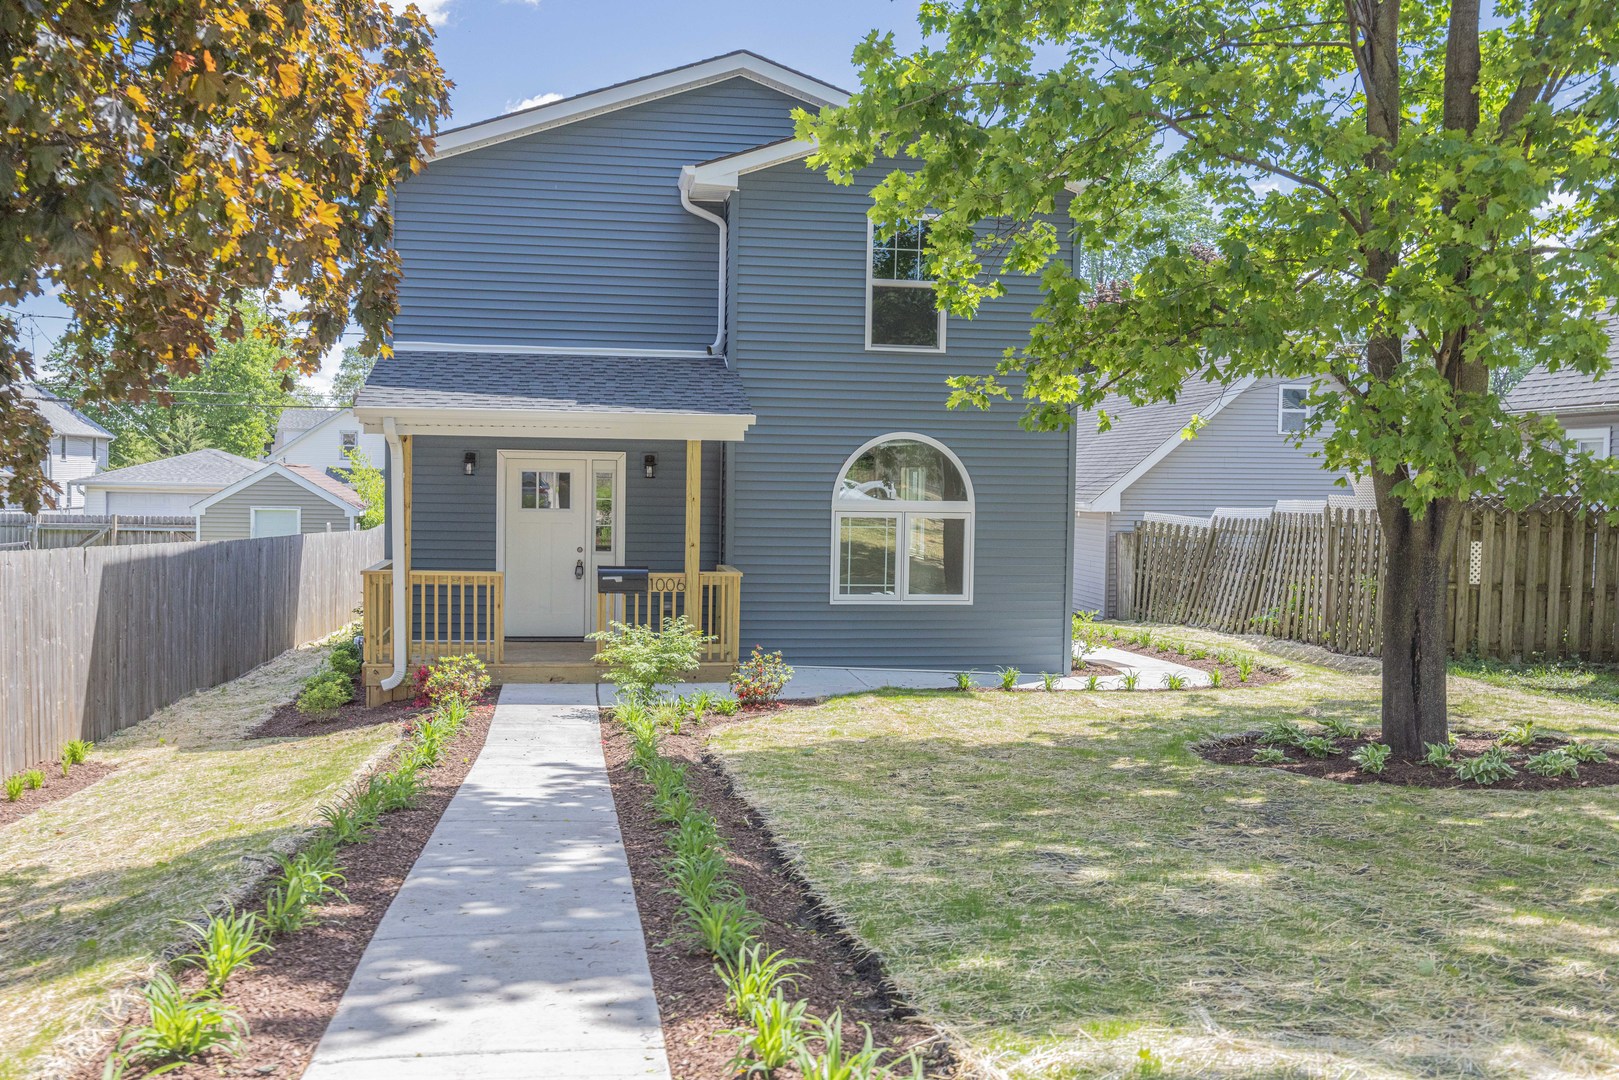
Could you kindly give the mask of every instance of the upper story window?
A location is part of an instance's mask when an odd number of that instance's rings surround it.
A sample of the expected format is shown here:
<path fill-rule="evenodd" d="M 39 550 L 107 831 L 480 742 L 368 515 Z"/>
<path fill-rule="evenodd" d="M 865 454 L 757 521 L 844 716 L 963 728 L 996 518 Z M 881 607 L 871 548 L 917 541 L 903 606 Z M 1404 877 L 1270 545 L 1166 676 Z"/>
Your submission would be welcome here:
<path fill-rule="evenodd" d="M 346 458 L 353 454 L 358 448 L 358 441 L 359 433 L 356 431 L 342 431 L 340 435 L 341 441 L 341 453 Z"/>
<path fill-rule="evenodd" d="M 1606 427 L 1596 428 L 1566 428 L 1566 436 L 1575 443 L 1577 450 L 1590 453 L 1593 457 L 1602 458 L 1610 457 L 1611 452 L 1611 429 Z"/>
<path fill-rule="evenodd" d="M 61 459 L 65 460 L 69 457 L 68 448 L 68 437 L 64 435 L 60 437 L 60 447 L 59 451 Z"/>
<path fill-rule="evenodd" d="M 1279 432 L 1285 434 L 1303 432 L 1315 409 L 1308 404 L 1311 388 L 1308 384 L 1283 385 L 1279 389 Z"/>
<path fill-rule="evenodd" d="M 970 480 L 956 457 L 940 443 L 921 435 L 900 433 L 873 440 L 851 455 L 839 476 L 832 503 L 833 578 L 830 598 L 835 603 L 971 603 L 975 504 Z"/>
<path fill-rule="evenodd" d="M 925 253 L 928 227 L 926 222 L 919 222 L 893 233 L 882 234 L 873 223 L 868 223 L 870 257 L 868 261 L 866 344 L 868 348 L 938 352 L 944 350 L 945 330 L 945 313 L 937 308 L 933 280 L 928 277 Z"/>

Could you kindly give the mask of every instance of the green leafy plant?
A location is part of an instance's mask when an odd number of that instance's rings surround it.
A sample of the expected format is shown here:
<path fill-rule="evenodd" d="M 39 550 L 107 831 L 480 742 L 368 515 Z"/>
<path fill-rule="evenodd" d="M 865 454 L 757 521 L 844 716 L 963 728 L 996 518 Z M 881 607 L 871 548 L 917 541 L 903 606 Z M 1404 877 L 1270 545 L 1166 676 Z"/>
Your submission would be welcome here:
<path fill-rule="evenodd" d="M 1121 681 L 1122 689 L 1129 691 L 1133 691 L 1138 688 L 1140 680 L 1140 672 L 1131 670 L 1123 674 Z"/>
<path fill-rule="evenodd" d="M 168 973 L 160 972 L 145 989 L 144 995 L 149 1012 L 149 1023 L 128 1032 L 117 1044 L 116 1055 L 145 1063 L 178 1062 L 191 1061 L 211 1052 L 234 1054 L 248 1035 L 247 1026 L 238 1013 L 209 996 L 191 997 L 183 992 Z"/>
<path fill-rule="evenodd" d="M 661 630 L 611 621 L 609 629 L 589 635 L 589 639 L 600 644 L 595 661 L 605 669 L 606 678 L 616 686 L 621 697 L 633 700 L 651 700 L 663 692 L 660 688 L 674 685 L 699 668 L 702 648 L 709 641 L 684 616 L 664 620 Z"/>
<path fill-rule="evenodd" d="M 1543 777 L 1577 777 L 1579 762 L 1563 748 L 1559 747 L 1532 755 L 1524 762 L 1525 769 L 1532 774 Z"/>
<path fill-rule="evenodd" d="M 351 679 L 359 673 L 362 665 L 362 656 L 353 639 L 345 639 L 332 647 L 327 656 L 327 663 L 334 672 Z"/>
<path fill-rule="evenodd" d="M 1453 752 L 1450 743 L 1424 743 L 1424 754 L 1421 760 L 1421 764 L 1435 768 L 1449 768 L 1453 763 Z"/>
<path fill-rule="evenodd" d="M 1296 744 L 1297 749 L 1310 757 L 1320 759 L 1331 755 L 1335 749 L 1333 743 L 1323 736 L 1306 736 Z"/>
<path fill-rule="evenodd" d="M 715 898 L 706 904 L 687 900 L 683 902 L 681 914 L 694 938 L 707 952 L 722 960 L 737 956 L 741 949 L 752 941 L 762 926 L 762 921 L 740 897 Z"/>
<path fill-rule="evenodd" d="M 1186 676 L 1174 672 L 1164 673 L 1162 682 L 1164 689 L 1174 691 L 1185 690 L 1187 683 Z"/>
<path fill-rule="evenodd" d="M 22 774 L 24 778 L 27 788 L 31 790 L 38 790 L 43 786 L 45 778 L 44 771 L 36 768 L 27 770 Z"/>
<path fill-rule="evenodd" d="M 701 723 L 707 713 L 713 709 L 718 697 L 710 690 L 700 690 L 691 696 L 691 711 L 694 722 Z"/>
<path fill-rule="evenodd" d="M 282 877 L 266 898 L 263 922 L 270 934 L 283 935 L 298 931 L 313 921 L 312 906 L 331 896 L 347 901 L 338 884 L 345 880 L 343 874 L 334 864 L 332 850 L 317 847 L 290 858 L 280 857 Z"/>
<path fill-rule="evenodd" d="M 882 1050 L 874 1045 L 872 1034 L 868 1025 L 860 1024 L 864 1034 L 864 1042 L 860 1048 L 851 1052 L 843 1043 L 843 1016 L 839 1008 L 829 1018 L 814 1021 L 802 1045 L 794 1057 L 803 1080 L 885 1080 L 892 1076 L 891 1069 L 880 1064 Z M 913 1052 L 909 1060 L 913 1076 L 921 1078 L 922 1064 Z M 811 1051 L 811 1044 L 819 1042 L 819 1051 Z"/>
<path fill-rule="evenodd" d="M 1100 686 L 1100 676 L 1094 673 L 1087 676 L 1085 682 L 1085 689 L 1089 691 L 1097 691 Z"/>
<path fill-rule="evenodd" d="M 389 812 L 411 808 L 415 806 L 426 785 L 415 768 L 403 764 L 394 770 L 386 773 L 373 774 L 367 784 L 375 793 L 375 797 L 382 811 Z"/>
<path fill-rule="evenodd" d="M 353 678 L 329 669 L 323 669 L 305 682 L 296 702 L 297 711 L 306 715 L 318 715 L 332 712 L 354 700 Z"/>
<path fill-rule="evenodd" d="M 1472 758 L 1460 760 L 1453 765 L 1453 771 L 1458 778 L 1464 781 L 1489 786 L 1516 775 L 1516 770 L 1507 759 L 1506 752 L 1497 745 Z"/>
<path fill-rule="evenodd" d="M 1240 682 L 1247 682 L 1255 670 L 1255 664 L 1253 659 L 1246 655 L 1239 654 L 1234 661 Z"/>
<path fill-rule="evenodd" d="M 970 691 L 972 688 L 972 677 L 970 673 L 965 671 L 955 673 L 954 678 L 957 691 Z"/>
<path fill-rule="evenodd" d="M 1361 771 L 1373 775 L 1382 775 L 1385 771 L 1393 748 L 1385 744 L 1372 742 L 1362 745 L 1351 752 L 1350 758 Z"/>
<path fill-rule="evenodd" d="M 1056 674 L 1047 672 L 1041 674 L 1042 685 L 1045 692 L 1055 692 L 1056 688 L 1056 683 L 1059 677 Z"/>
<path fill-rule="evenodd" d="M 769 1074 L 794 1062 L 802 1050 L 808 1005 L 806 1001 L 789 1002 L 779 992 L 753 1006 L 747 1014 L 747 1027 L 724 1032 L 729 1035 L 741 1037 L 740 1047 L 730 1066 L 733 1072 Z"/>
<path fill-rule="evenodd" d="M 730 677 L 730 686 L 733 693 L 743 706 L 761 706 L 775 702 L 794 674 L 794 669 L 785 663 L 780 651 L 766 653 L 756 644 L 749 657 L 740 664 Z"/>
<path fill-rule="evenodd" d="M 686 711 L 680 702 L 661 702 L 652 708 L 652 718 L 657 726 L 677 735 L 681 732 Z"/>
<path fill-rule="evenodd" d="M 1302 729 L 1294 722 L 1286 720 L 1276 720 L 1268 723 L 1262 731 L 1258 740 L 1261 744 L 1291 747 L 1299 747 L 1306 736 Z"/>
<path fill-rule="evenodd" d="M 252 968 L 252 957 L 272 948 L 263 938 L 263 929 L 256 913 L 232 911 L 228 914 L 211 916 L 206 924 L 198 923 L 185 924 L 199 939 L 198 951 L 181 957 L 181 961 L 200 968 L 204 971 L 208 993 L 217 995 L 234 972 Z"/>
<path fill-rule="evenodd" d="M 1578 763 L 1582 764 L 1607 762 L 1609 756 L 1600 749 L 1579 741 L 1571 741 L 1561 748 Z"/>
<path fill-rule="evenodd" d="M 485 665 L 476 655 L 470 654 L 440 657 L 425 667 L 425 677 L 418 673 L 418 704 L 438 708 L 453 700 L 460 700 L 465 706 L 475 702 L 490 685 L 490 678 Z"/>
<path fill-rule="evenodd" d="M 1003 667 L 998 670 L 999 685 L 1002 690 L 1013 690 L 1021 674 L 1020 670 L 1014 667 Z"/>
<path fill-rule="evenodd" d="M 800 962 L 786 957 L 781 951 L 766 953 L 762 944 L 756 942 L 740 949 L 735 957 L 716 965 L 716 971 L 727 988 L 726 1004 L 729 1011 L 740 1018 L 747 1018 L 756 1006 L 764 1003 L 784 989 L 797 983 L 798 976 L 794 972 Z"/>
<path fill-rule="evenodd" d="M 1252 760 L 1258 764 L 1280 764 L 1289 761 L 1284 751 L 1277 746 L 1260 746 L 1255 749 L 1252 755 Z"/>
<path fill-rule="evenodd" d="M 83 763 L 94 746 L 94 742 L 78 739 L 68 741 L 64 748 L 63 755 L 70 765 L 75 765 Z"/>
<path fill-rule="evenodd" d="M 1508 726 L 1498 738 L 1497 742 L 1502 745 L 1523 748 L 1531 746 L 1537 737 L 1534 720 L 1525 719 Z"/>
<path fill-rule="evenodd" d="M 1217 689 L 1221 687 L 1223 680 L 1223 674 L 1219 666 L 1208 671 L 1209 685 L 1210 689 Z"/>
<path fill-rule="evenodd" d="M 367 837 L 374 826 L 374 819 L 367 821 L 352 803 L 344 801 L 336 805 L 324 805 L 319 808 L 318 812 L 330 833 L 339 845 L 348 845 L 358 843 Z"/>
<path fill-rule="evenodd" d="M 1362 727 L 1355 722 L 1335 717 L 1321 720 L 1320 723 L 1329 736 L 1336 738 L 1353 739 L 1360 738 L 1362 734 Z"/>
<path fill-rule="evenodd" d="M 65 778 L 69 776 L 72 762 L 65 749 L 59 758 L 59 764 L 61 776 Z"/>
<path fill-rule="evenodd" d="M 10 802 L 16 802 L 22 797 L 25 786 L 25 781 L 22 774 L 14 774 L 5 778 L 4 787 L 6 800 Z"/>
<path fill-rule="evenodd" d="M 740 707 L 740 702 L 734 698 L 726 697 L 717 697 L 715 704 L 715 710 L 720 716 L 729 717 L 736 715 Z"/>

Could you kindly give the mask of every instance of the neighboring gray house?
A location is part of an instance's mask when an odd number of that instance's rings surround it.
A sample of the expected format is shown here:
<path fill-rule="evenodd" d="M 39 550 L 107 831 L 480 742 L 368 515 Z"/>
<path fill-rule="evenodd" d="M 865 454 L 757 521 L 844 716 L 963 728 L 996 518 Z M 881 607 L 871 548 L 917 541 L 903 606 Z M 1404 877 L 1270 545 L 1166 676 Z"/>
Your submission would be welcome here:
<path fill-rule="evenodd" d="M 1006 347 L 1026 339 L 1039 283 L 1015 280 L 972 321 L 938 313 L 921 255 L 923 225 L 890 240 L 871 234 L 869 191 L 896 163 L 884 161 L 844 188 L 805 167 L 811 144 L 793 141 L 792 110 L 845 101 L 843 90 L 749 53 L 735 53 L 440 134 L 434 160 L 397 189 L 394 232 L 403 270 L 393 358 L 378 362 L 356 401 L 355 416 L 389 443 L 389 550 L 395 563 L 367 585 L 368 617 L 415 641 L 410 657 L 467 643 L 499 664 L 506 638 L 577 641 L 615 613 L 684 611 L 716 638 L 707 659 L 725 664 L 757 642 L 797 663 L 930 668 L 1013 665 L 1029 670 L 1067 669 L 1074 467 L 1069 436 L 1021 431 L 1018 409 L 948 410 L 947 375 L 992 370 Z M 652 571 L 646 584 L 599 570 L 624 565 Z M 388 654 L 396 679 L 407 658 Z"/>
<path fill-rule="evenodd" d="M 197 521 L 197 540 L 224 540 L 353 530 L 366 506 L 356 491 L 330 476 L 324 469 L 308 465 L 287 465 L 272 462 L 192 505 Z"/>
<path fill-rule="evenodd" d="M 81 511 L 85 509 L 83 491 L 72 482 L 88 476 L 106 467 L 113 434 L 91 420 L 62 398 L 36 385 L 28 384 L 23 387 L 23 398 L 30 400 L 50 427 L 51 435 L 48 454 L 44 468 L 45 476 L 59 487 L 52 508 L 60 510 Z"/>
<path fill-rule="evenodd" d="M 1102 407 L 1113 420 L 1109 431 L 1099 433 L 1093 413 L 1076 418 L 1076 518 L 1072 607 L 1116 615 L 1117 582 L 1116 535 L 1132 530 L 1149 513 L 1206 517 L 1221 509 L 1264 509 L 1289 500 L 1323 500 L 1351 495 L 1315 454 L 1320 442 L 1312 437 L 1300 446 L 1287 434 L 1303 425 L 1308 384 L 1275 378 L 1246 378 L 1227 385 L 1188 379 L 1175 401 L 1136 406 L 1115 398 Z M 1193 438 L 1182 437 L 1195 414 L 1207 422 Z"/>
<path fill-rule="evenodd" d="M 1536 366 L 1507 394 L 1504 403 L 1508 411 L 1515 413 L 1535 413 L 1554 416 L 1573 440 L 1597 456 L 1612 456 L 1616 446 L 1615 433 L 1619 426 L 1619 319 L 1609 324 L 1611 342 L 1608 358 L 1612 368 L 1596 379 L 1572 369 L 1549 371 L 1543 366 Z"/>
<path fill-rule="evenodd" d="M 261 469 L 264 464 L 225 451 L 209 448 L 109 471 L 99 472 L 75 482 L 84 491 L 84 510 L 91 514 L 117 514 L 151 516 L 192 516 L 194 503 Z"/>

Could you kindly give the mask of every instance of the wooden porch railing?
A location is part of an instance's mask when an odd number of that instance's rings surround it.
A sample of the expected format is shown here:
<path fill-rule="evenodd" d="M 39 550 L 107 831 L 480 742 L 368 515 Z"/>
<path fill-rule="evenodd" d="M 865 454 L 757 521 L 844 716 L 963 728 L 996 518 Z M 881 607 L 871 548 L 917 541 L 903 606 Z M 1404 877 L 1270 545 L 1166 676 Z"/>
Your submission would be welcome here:
<path fill-rule="evenodd" d="M 638 626 L 661 627 L 664 619 L 686 614 L 711 641 L 704 646 L 704 662 L 735 663 L 739 660 L 741 571 L 721 564 L 715 570 L 700 572 L 698 594 L 694 601 L 687 596 L 687 575 L 679 572 L 670 573 L 654 572 L 649 575 L 647 592 L 631 594 L 598 594 L 597 630 L 606 630 L 612 621 Z"/>
<path fill-rule="evenodd" d="M 412 624 L 408 663 L 413 664 L 444 656 L 472 653 L 491 665 L 504 662 L 504 574 L 484 571 L 412 571 L 409 576 L 412 605 Z M 365 664 L 392 664 L 392 563 L 384 560 L 363 572 Z"/>

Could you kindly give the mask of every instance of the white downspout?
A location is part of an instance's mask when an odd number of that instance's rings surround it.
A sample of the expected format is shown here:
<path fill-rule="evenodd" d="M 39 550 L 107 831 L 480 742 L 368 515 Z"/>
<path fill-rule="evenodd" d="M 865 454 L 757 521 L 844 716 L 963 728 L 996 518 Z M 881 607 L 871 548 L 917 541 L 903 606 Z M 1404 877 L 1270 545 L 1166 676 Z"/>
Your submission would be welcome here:
<path fill-rule="evenodd" d="M 694 215 L 715 224 L 718 229 L 718 296 L 716 336 L 708 351 L 710 355 L 721 355 L 725 341 L 727 298 L 727 256 L 728 224 L 725 218 L 694 204 L 690 197 L 690 188 L 696 177 L 692 166 L 684 166 L 679 181 L 680 202 L 683 208 Z"/>
<path fill-rule="evenodd" d="M 390 494 L 389 518 L 393 556 L 392 591 L 392 613 L 393 671 L 379 684 L 384 691 L 391 691 L 402 683 L 406 675 L 409 643 L 406 606 L 406 577 L 401 564 L 404 552 L 404 512 L 403 497 L 404 485 L 402 451 L 394 419 L 388 416 L 382 421 L 393 477 Z"/>

